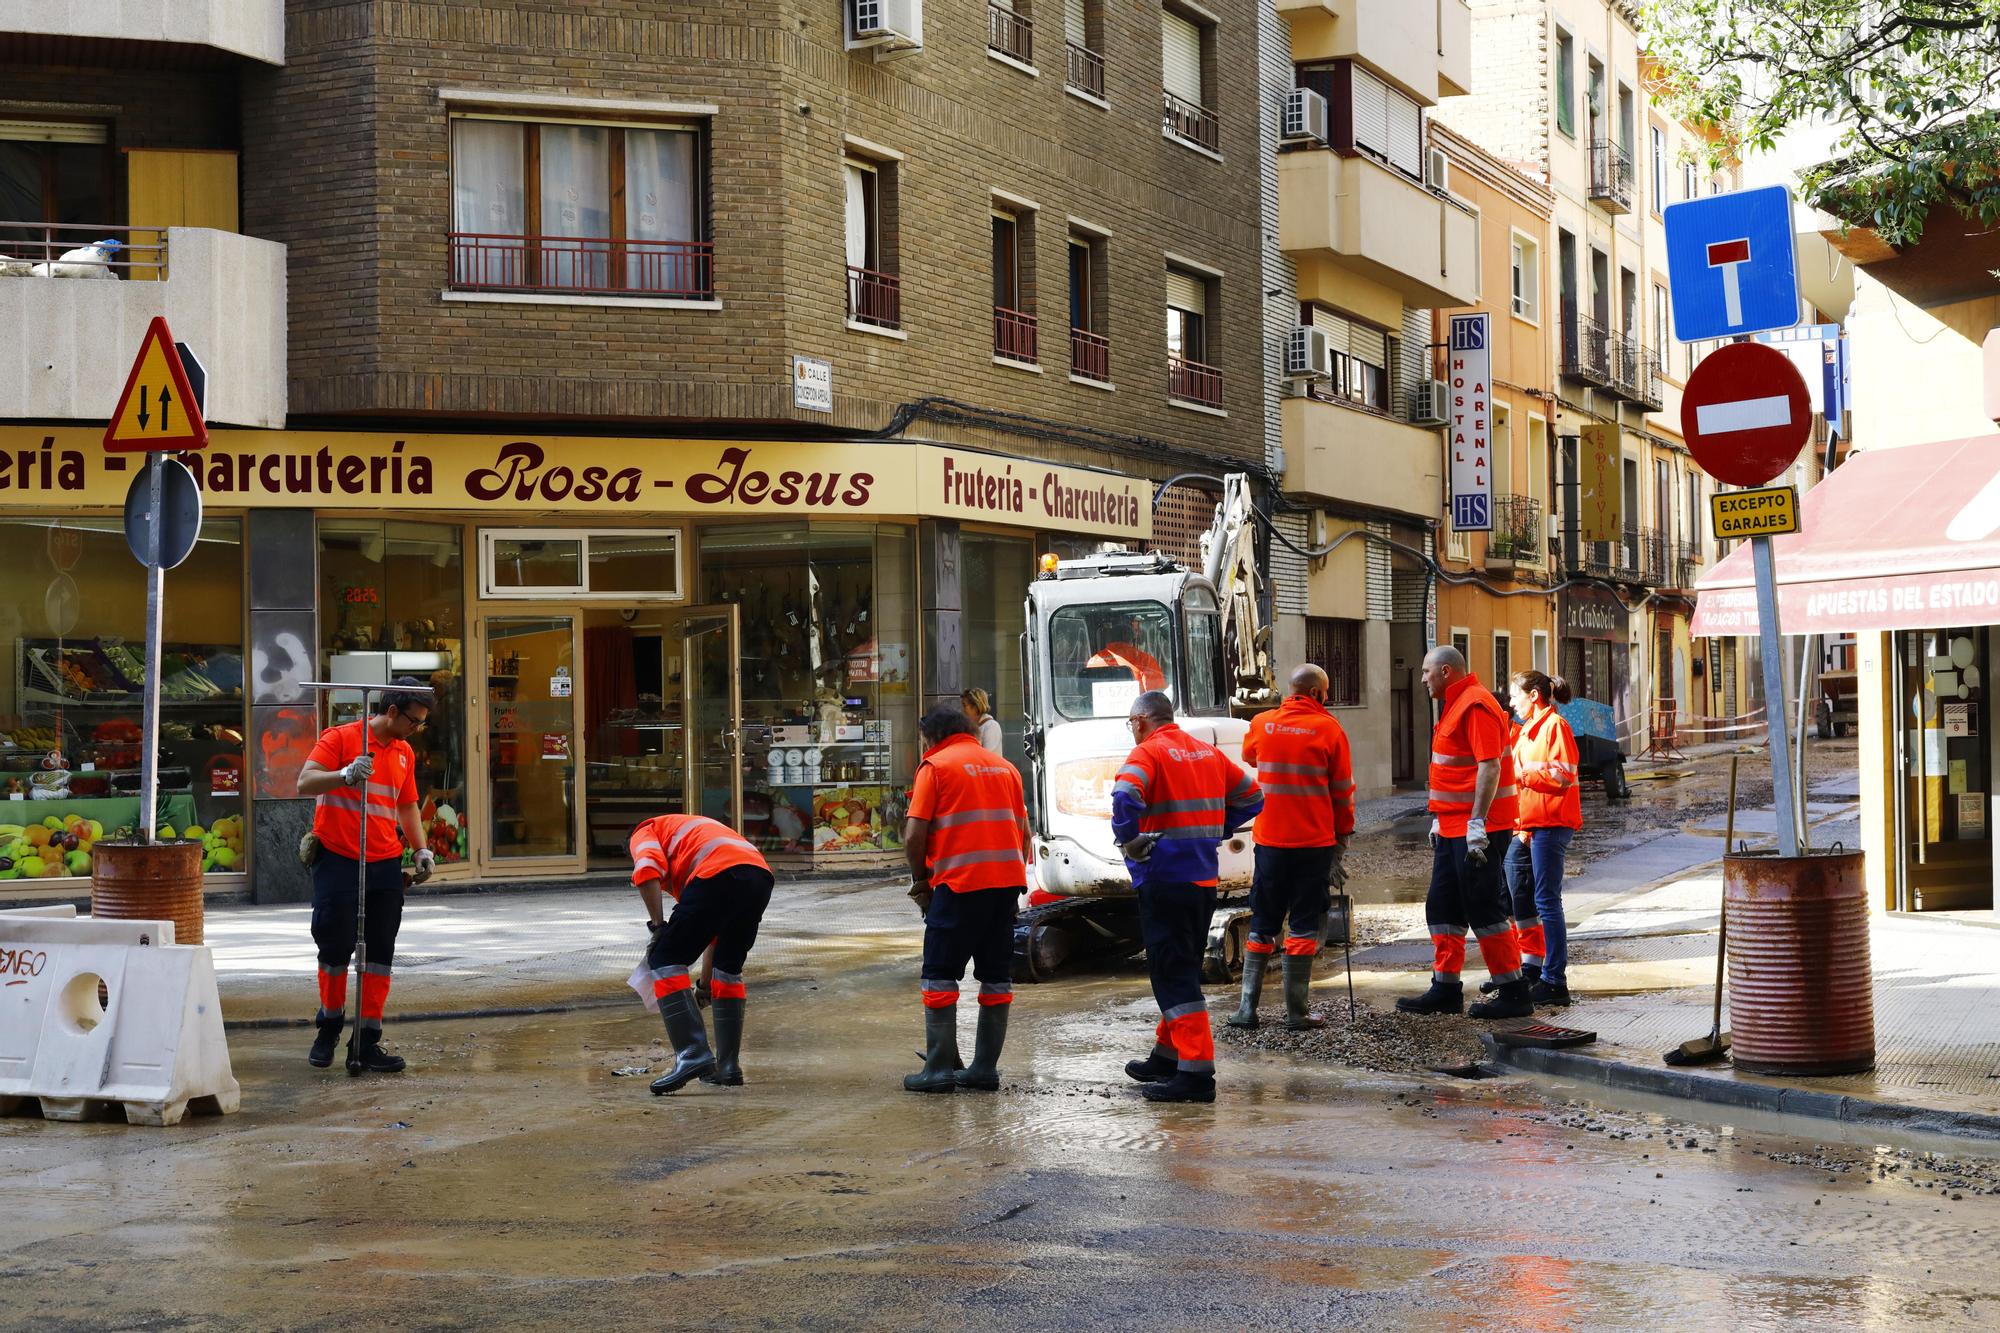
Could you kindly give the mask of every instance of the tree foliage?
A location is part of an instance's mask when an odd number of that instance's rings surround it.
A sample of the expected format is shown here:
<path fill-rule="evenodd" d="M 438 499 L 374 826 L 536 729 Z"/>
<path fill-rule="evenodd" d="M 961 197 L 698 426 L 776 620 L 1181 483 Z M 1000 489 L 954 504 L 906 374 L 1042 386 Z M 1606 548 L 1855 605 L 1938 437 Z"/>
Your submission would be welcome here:
<path fill-rule="evenodd" d="M 1945 203 L 1985 225 L 2000 223 L 2000 0 L 1646 0 L 1643 18 L 1648 48 L 1668 73 L 1657 90 L 1685 120 L 1720 129 L 1715 157 L 1769 149 L 1786 130 L 1817 122 L 1840 129 L 1829 160 L 1801 173 L 1800 186 L 1807 200 L 1849 223 L 1871 227 L 1894 246 L 1915 243 L 1932 208 Z"/>

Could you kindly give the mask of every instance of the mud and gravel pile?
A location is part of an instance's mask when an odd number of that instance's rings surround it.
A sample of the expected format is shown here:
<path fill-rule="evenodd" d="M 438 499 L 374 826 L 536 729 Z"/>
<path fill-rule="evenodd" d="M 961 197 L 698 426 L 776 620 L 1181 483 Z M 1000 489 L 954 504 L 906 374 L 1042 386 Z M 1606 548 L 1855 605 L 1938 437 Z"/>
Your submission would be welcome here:
<path fill-rule="evenodd" d="M 1467 1065 L 1483 1057 L 1480 1035 L 1495 1025 L 1458 1016 L 1417 1016 L 1378 1007 L 1358 998 L 1351 1023 L 1346 996 L 1315 1002 L 1311 1012 L 1327 1024 L 1315 1031 L 1291 1032 L 1283 1027 L 1281 997 L 1275 1004 L 1268 988 L 1262 1012 L 1263 1026 L 1248 1031 L 1229 1027 L 1220 1021 L 1226 1010 L 1215 1009 L 1217 1039 L 1226 1045 L 1358 1068 L 1398 1072 L 1426 1072 Z"/>

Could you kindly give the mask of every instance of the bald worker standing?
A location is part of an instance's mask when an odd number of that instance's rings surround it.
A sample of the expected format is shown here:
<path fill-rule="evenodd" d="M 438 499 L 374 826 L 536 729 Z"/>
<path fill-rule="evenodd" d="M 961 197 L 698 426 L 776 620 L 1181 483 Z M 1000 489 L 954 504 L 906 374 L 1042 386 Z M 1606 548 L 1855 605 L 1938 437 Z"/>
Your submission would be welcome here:
<path fill-rule="evenodd" d="M 1287 1030 L 1309 1030 L 1323 1025 L 1309 1016 L 1309 988 L 1332 891 L 1345 886 L 1344 848 L 1356 825 L 1350 745 L 1344 729 L 1326 708 L 1330 680 L 1320 667 L 1306 663 L 1291 673 L 1289 698 L 1278 708 L 1257 715 L 1250 724 L 1241 750 L 1265 797 L 1255 824 L 1256 859 L 1239 1010 L 1226 1020 L 1233 1027 L 1254 1029 L 1264 976 L 1283 929 L 1283 964 Z"/>

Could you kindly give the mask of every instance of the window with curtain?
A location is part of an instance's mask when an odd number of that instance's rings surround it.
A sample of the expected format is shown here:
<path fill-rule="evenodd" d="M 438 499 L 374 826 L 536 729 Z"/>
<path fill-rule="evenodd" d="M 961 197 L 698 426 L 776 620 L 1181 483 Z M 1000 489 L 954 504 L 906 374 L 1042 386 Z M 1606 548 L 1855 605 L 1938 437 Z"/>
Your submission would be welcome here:
<path fill-rule="evenodd" d="M 707 238 L 704 142 L 697 127 L 536 122 L 465 115 L 451 125 L 453 286 L 471 289 L 502 289 L 712 298 L 712 247 Z"/>
<path fill-rule="evenodd" d="M 1575 133 L 1574 115 L 1575 89 L 1575 44 L 1573 36 L 1568 32 L 1558 28 L 1556 46 L 1555 77 L 1557 129 L 1565 135 L 1573 137 Z"/>

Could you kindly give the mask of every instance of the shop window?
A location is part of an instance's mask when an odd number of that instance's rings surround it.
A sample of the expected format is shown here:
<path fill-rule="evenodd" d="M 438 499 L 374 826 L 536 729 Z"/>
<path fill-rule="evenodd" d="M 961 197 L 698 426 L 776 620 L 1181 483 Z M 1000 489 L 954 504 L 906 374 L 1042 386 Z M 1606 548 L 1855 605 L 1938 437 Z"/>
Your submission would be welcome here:
<path fill-rule="evenodd" d="M 901 852 L 901 829 L 918 750 L 916 723 L 921 702 L 913 644 L 917 629 L 914 530 L 899 525 L 795 523 L 713 527 L 699 536 L 701 602 L 738 604 L 743 634 L 740 673 L 743 744 L 744 833 L 771 857 L 783 861 L 846 859 Z"/>
<path fill-rule="evenodd" d="M 966 531 L 961 536 L 959 571 L 963 588 L 977 593 L 962 600 L 967 604 L 961 615 L 961 677 L 964 684 L 988 691 L 993 715 L 1002 728 L 1002 754 L 1026 775 L 1026 757 L 1023 745 L 1026 706 L 1023 690 L 1020 638 L 1025 626 L 1025 601 L 1035 562 L 1034 546 L 1029 540 Z"/>
<path fill-rule="evenodd" d="M 1176 658 L 1173 617 L 1164 605 L 1148 600 L 1061 608 L 1050 619 L 1052 699 L 1061 715 L 1073 719 L 1128 716 L 1131 701 L 1143 690 L 1162 690 L 1175 695 Z"/>
<path fill-rule="evenodd" d="M 713 300 L 712 245 L 707 235 L 706 148 L 701 126 L 537 122 L 468 115 L 452 119 L 452 286 L 462 290 L 508 290 Z"/>
<path fill-rule="evenodd" d="M 134 562 L 118 519 L 20 519 L 0 519 L 0 566 L 9 572 L 12 594 L 0 607 L 0 824 L 24 825 L 24 834 L 0 842 L 0 879 L 89 877 L 91 844 L 140 823 L 142 692 L 145 667 L 145 577 Z M 211 874 L 245 869 L 242 829 L 246 766 L 242 647 L 244 569 L 240 519 L 206 519 L 190 557 L 169 574 L 161 640 L 160 827 L 217 839 L 204 850 Z M 77 841 L 56 854 L 28 828 L 73 815 L 84 824 L 63 830 Z"/>
<path fill-rule="evenodd" d="M 428 726 L 409 739 L 418 759 L 415 777 L 427 841 L 442 865 L 460 861 L 467 856 L 464 656 L 465 616 L 461 530 L 457 525 L 323 517 L 318 522 L 322 680 L 374 684 L 409 675 L 436 690 Z M 329 695 L 329 723 L 344 723 L 362 716 L 363 696 L 357 691 Z"/>
<path fill-rule="evenodd" d="M 680 531 L 672 530 L 484 529 L 479 534 L 482 597 L 503 599 L 568 598 L 586 599 L 681 598 L 682 590 Z"/>
<path fill-rule="evenodd" d="M 1332 707 L 1359 707 L 1362 702 L 1362 621 L 1314 617 L 1306 620 L 1306 659 L 1327 673 L 1329 684 L 1328 704 Z"/>

